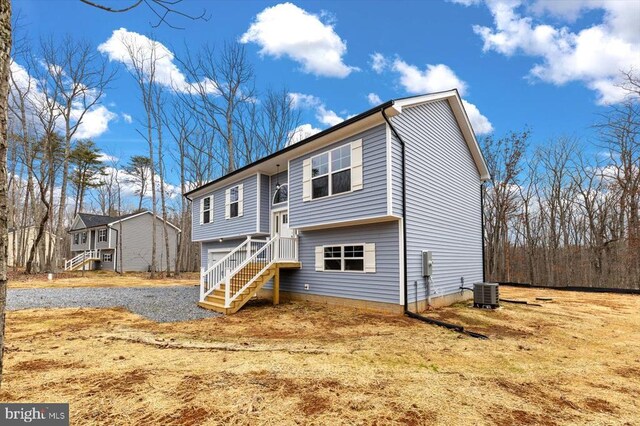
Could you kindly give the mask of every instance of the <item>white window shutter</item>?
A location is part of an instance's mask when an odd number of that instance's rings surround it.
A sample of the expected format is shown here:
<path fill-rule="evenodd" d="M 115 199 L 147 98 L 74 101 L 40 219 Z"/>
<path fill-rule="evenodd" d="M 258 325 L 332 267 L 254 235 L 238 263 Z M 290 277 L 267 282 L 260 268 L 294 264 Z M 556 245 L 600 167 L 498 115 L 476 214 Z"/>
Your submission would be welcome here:
<path fill-rule="evenodd" d="M 239 217 L 243 216 L 243 184 L 240 184 L 238 187 L 238 215 Z"/>
<path fill-rule="evenodd" d="M 303 193 L 303 201 L 307 201 L 311 200 L 311 176 L 312 172 L 311 168 L 311 159 L 309 158 L 303 161 L 303 180 L 302 184 L 303 188 L 302 195 Z"/>
<path fill-rule="evenodd" d="M 351 185 L 352 191 L 360 190 L 363 189 L 363 166 L 362 143 L 362 139 L 360 139 L 351 143 Z"/>
<path fill-rule="evenodd" d="M 213 194 L 209 196 L 210 200 L 210 208 L 209 219 L 209 223 L 213 223 L 214 221 L 214 196 Z"/>
<path fill-rule="evenodd" d="M 230 217 L 230 189 L 226 189 L 228 190 L 225 190 L 225 219 L 229 219 Z"/>
<path fill-rule="evenodd" d="M 323 246 L 316 246 L 315 249 L 315 270 L 318 271 L 323 271 L 324 269 L 324 250 Z"/>
<path fill-rule="evenodd" d="M 376 273 L 375 243 L 366 243 L 364 249 L 364 271 L 368 273 Z"/>

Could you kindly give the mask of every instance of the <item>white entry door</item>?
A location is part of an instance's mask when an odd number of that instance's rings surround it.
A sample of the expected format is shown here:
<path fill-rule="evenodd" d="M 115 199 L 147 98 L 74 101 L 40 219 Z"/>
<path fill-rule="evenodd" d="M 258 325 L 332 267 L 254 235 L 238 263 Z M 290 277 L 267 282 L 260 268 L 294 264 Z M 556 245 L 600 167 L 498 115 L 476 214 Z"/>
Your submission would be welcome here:
<path fill-rule="evenodd" d="M 287 210 L 273 212 L 272 217 L 272 224 L 271 233 L 273 237 L 277 233 L 282 237 L 291 237 L 292 233 L 289 227 L 288 213 Z"/>
<path fill-rule="evenodd" d="M 219 250 L 209 250 L 208 255 L 208 268 L 209 268 L 214 265 L 214 264 L 220 260 L 230 252 L 230 250 L 225 249 L 221 249 Z"/>

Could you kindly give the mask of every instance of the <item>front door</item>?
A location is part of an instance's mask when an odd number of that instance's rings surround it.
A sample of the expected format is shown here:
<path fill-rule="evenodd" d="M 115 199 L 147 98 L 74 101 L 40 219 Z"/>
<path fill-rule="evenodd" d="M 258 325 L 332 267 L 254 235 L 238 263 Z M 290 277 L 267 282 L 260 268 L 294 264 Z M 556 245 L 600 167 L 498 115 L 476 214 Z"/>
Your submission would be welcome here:
<path fill-rule="evenodd" d="M 273 237 L 277 233 L 282 237 L 291 237 L 292 233 L 289 226 L 288 210 L 279 211 L 273 212 L 272 217 L 272 226 L 271 233 Z"/>
<path fill-rule="evenodd" d="M 96 231 L 94 230 L 92 230 L 90 234 L 90 246 L 91 250 L 94 250 L 96 247 Z"/>

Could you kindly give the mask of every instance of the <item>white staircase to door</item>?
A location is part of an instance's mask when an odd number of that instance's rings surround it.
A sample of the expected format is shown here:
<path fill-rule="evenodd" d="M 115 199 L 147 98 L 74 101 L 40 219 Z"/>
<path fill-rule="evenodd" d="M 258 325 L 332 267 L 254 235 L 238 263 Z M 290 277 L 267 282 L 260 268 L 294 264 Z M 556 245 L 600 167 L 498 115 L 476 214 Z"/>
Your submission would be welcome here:
<path fill-rule="evenodd" d="M 232 251 L 209 268 L 201 273 L 199 306 L 227 314 L 233 313 L 240 309 L 250 298 L 277 274 L 281 268 L 301 268 L 298 259 L 298 237 L 281 237 L 277 234 L 268 240 L 256 240 L 249 237 Z M 279 290 L 274 285 L 274 293 Z"/>
<path fill-rule="evenodd" d="M 64 271 L 72 271 L 76 270 L 90 262 L 100 260 L 100 250 L 98 249 L 84 251 L 73 258 L 65 261 Z"/>

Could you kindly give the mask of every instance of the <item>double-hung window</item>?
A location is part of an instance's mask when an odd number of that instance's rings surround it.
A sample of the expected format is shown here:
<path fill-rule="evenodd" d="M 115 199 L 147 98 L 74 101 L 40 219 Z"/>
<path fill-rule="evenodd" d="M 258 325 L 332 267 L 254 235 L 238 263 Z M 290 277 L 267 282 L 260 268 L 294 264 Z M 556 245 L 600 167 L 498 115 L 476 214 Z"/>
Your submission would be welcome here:
<path fill-rule="evenodd" d="M 79 233 L 75 233 L 74 236 L 74 244 L 76 244 L 76 246 L 79 242 L 79 238 L 80 234 Z"/>
<path fill-rule="evenodd" d="M 82 242 L 84 245 L 87 241 L 87 232 L 83 232 L 82 235 Z"/>
<path fill-rule="evenodd" d="M 312 158 L 311 162 L 312 172 L 312 199 L 319 198 L 351 191 L 351 145 L 347 144 L 340 147 L 319 155 Z"/>
<path fill-rule="evenodd" d="M 228 188 L 225 192 L 225 218 L 228 219 L 243 216 L 243 184 L 241 184 Z"/>
<path fill-rule="evenodd" d="M 202 224 L 211 223 L 213 222 L 213 195 L 209 196 L 205 197 L 201 200 L 200 223 Z"/>
<path fill-rule="evenodd" d="M 362 139 L 346 144 L 314 156 L 303 161 L 303 202 L 363 189 Z"/>
<path fill-rule="evenodd" d="M 375 272 L 375 244 L 348 244 L 340 245 L 320 246 L 316 247 L 316 271 L 323 271 L 361 272 Z"/>
<path fill-rule="evenodd" d="M 230 189 L 230 201 L 229 205 L 230 209 L 230 217 L 237 217 L 239 213 L 239 188 L 240 187 L 236 186 Z"/>
<path fill-rule="evenodd" d="M 107 230 L 105 229 L 100 229 L 98 233 L 98 241 L 101 242 L 106 242 L 107 240 Z"/>

